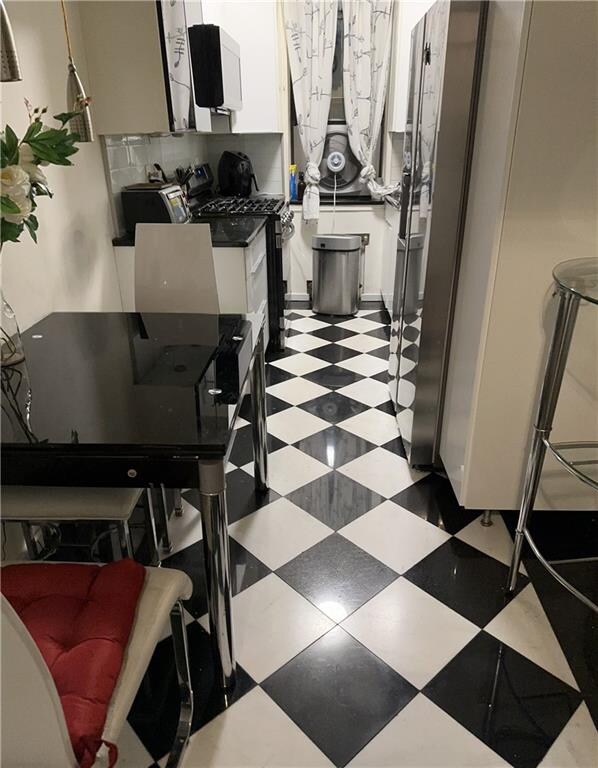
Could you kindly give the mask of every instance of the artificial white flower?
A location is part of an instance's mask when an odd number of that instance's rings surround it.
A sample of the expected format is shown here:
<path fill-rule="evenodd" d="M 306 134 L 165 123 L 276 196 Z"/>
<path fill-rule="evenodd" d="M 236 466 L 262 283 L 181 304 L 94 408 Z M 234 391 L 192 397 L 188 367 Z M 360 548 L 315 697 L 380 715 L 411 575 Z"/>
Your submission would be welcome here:
<path fill-rule="evenodd" d="M 32 203 L 30 197 L 30 193 L 31 187 L 28 173 L 17 165 L 12 165 L 0 170 L 0 175 L 1 195 L 7 197 L 20 208 L 19 213 L 9 214 L 3 213 L 2 218 L 12 223 L 19 224 L 32 213 Z"/>
<path fill-rule="evenodd" d="M 19 151 L 19 163 L 29 176 L 32 183 L 36 182 L 47 186 L 47 180 L 44 173 L 35 161 L 33 152 L 31 148 L 28 144 L 21 144 Z"/>

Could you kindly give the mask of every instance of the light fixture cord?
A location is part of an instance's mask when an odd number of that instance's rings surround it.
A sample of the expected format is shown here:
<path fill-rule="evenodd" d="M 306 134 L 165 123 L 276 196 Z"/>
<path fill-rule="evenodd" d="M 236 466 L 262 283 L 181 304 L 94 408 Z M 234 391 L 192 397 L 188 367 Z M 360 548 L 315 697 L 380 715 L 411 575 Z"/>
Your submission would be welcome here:
<path fill-rule="evenodd" d="M 67 46 L 69 62 L 73 63 L 72 49 L 69 31 L 67 16 L 65 2 L 65 0 L 61 0 L 61 6 L 64 24 Z"/>

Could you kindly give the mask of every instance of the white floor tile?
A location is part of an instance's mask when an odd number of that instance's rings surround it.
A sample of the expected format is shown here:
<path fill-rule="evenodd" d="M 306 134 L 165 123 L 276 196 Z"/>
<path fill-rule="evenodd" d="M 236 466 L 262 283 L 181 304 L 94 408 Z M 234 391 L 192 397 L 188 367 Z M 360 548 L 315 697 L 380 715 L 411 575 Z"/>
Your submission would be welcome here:
<path fill-rule="evenodd" d="M 594 768 L 598 763 L 598 731 L 595 727 L 586 704 L 582 703 L 551 747 L 540 764 L 540 768 Z"/>
<path fill-rule="evenodd" d="M 426 473 L 411 469 L 406 460 L 391 452 L 381 448 L 377 448 L 339 468 L 339 471 L 365 486 L 387 498 L 391 498 L 404 489 L 426 476 Z"/>
<path fill-rule="evenodd" d="M 578 690 L 577 684 L 562 650 L 532 584 L 528 584 L 485 628 L 485 631 L 494 636 L 554 675 Z"/>
<path fill-rule="evenodd" d="M 238 417 L 235 422 L 233 426 L 234 429 L 239 429 L 250 424 L 250 422 L 246 420 L 241 417 Z"/>
<path fill-rule="evenodd" d="M 261 508 L 229 526 L 229 534 L 270 568 L 275 570 L 332 533 L 330 528 L 285 498 L 281 498 Z"/>
<path fill-rule="evenodd" d="M 286 342 L 286 346 L 291 349 L 301 352 L 309 351 L 330 344 L 330 342 L 312 335 L 306 334 L 301 334 L 287 337 Z"/>
<path fill-rule="evenodd" d="M 373 408 L 359 414 L 339 423 L 339 427 L 359 436 L 378 445 L 382 445 L 398 437 L 399 435 L 397 424 L 394 416 Z"/>
<path fill-rule="evenodd" d="M 269 454 L 268 463 L 268 471 L 269 487 L 280 495 L 286 495 L 300 487 L 326 474 L 331 471 L 330 467 L 309 456 L 301 451 L 291 446 L 288 446 Z M 253 461 L 241 468 L 253 477 Z"/>
<path fill-rule="evenodd" d="M 481 516 L 473 521 L 455 535 L 456 537 L 477 549 L 509 566 L 513 548 L 513 541 L 501 515 L 497 513 L 492 516 L 492 525 L 487 527 L 480 524 Z M 525 573 L 525 568 L 522 563 L 520 572 Z"/>
<path fill-rule="evenodd" d="M 402 574 L 450 538 L 449 534 L 390 501 L 386 501 L 343 528 L 339 533 L 387 565 L 398 573 Z"/>
<path fill-rule="evenodd" d="M 338 390 L 339 394 L 341 394 L 363 403 L 371 407 L 377 406 L 389 400 L 390 397 L 388 385 L 374 379 L 367 378 L 357 381 Z"/>
<path fill-rule="evenodd" d="M 309 317 L 315 314 L 312 309 L 292 309 L 291 312 L 295 314 L 304 316 L 305 317 Z"/>
<path fill-rule="evenodd" d="M 302 409 L 296 407 L 292 407 L 285 410 L 267 417 L 267 432 L 290 444 L 294 443 L 329 427 L 330 423 Z"/>
<path fill-rule="evenodd" d="M 305 353 L 298 353 L 272 362 L 269 364 L 278 367 L 296 376 L 301 376 L 331 365 L 327 362 L 316 358 Z"/>
<path fill-rule="evenodd" d="M 343 361 L 339 361 L 338 366 L 346 369 L 364 376 L 374 376 L 383 371 L 386 371 L 388 367 L 388 361 L 379 358 L 368 354 L 361 354 Z"/>
<path fill-rule="evenodd" d="M 356 314 L 357 314 L 357 317 L 366 317 L 369 315 L 376 313 L 380 311 L 380 309 L 368 309 L 364 310 L 358 310 Z"/>
<path fill-rule="evenodd" d="M 153 763 L 153 759 L 147 751 L 129 723 L 125 721 L 125 723 L 117 741 L 118 753 L 118 766 L 124 768 L 146 768 Z M 100 765 L 109 764 L 101 762 L 101 758 L 102 752 L 100 751 L 98 761 Z"/>
<path fill-rule="evenodd" d="M 337 327 L 344 328 L 348 330 L 353 331 L 356 333 L 366 333 L 376 329 L 382 327 L 382 323 L 371 321 L 364 317 L 357 317 L 337 324 Z"/>
<path fill-rule="evenodd" d="M 333 622 L 298 593 L 274 574 L 270 574 L 234 597 L 232 609 L 235 623 L 235 641 L 238 663 L 259 683 L 279 668 L 334 626 Z M 201 620 L 202 625 L 207 629 L 208 619 L 206 614 Z"/>
<path fill-rule="evenodd" d="M 333 766 L 323 754 L 270 698 L 261 688 L 255 688 L 213 720 L 192 737 L 183 764 L 183 768 L 291 768 L 327 768 Z"/>
<path fill-rule="evenodd" d="M 176 553 L 202 539 L 202 529 L 200 511 L 182 497 L 183 515 L 179 516 L 171 515 L 169 522 L 169 531 L 171 540 L 173 547 L 172 554 Z"/>
<path fill-rule="evenodd" d="M 307 333 L 327 327 L 328 324 L 309 316 L 298 320 L 293 320 L 291 324 L 292 329 L 303 333 Z"/>
<path fill-rule="evenodd" d="M 266 391 L 270 394 L 293 405 L 298 405 L 321 396 L 329 393 L 330 390 L 322 386 L 301 377 L 295 377 L 286 381 L 268 387 Z"/>
<path fill-rule="evenodd" d="M 348 765 L 352 767 L 361 768 L 508 768 L 508 763 L 422 694 L 418 694 Z"/>
<path fill-rule="evenodd" d="M 364 353 L 377 349 L 387 344 L 386 340 L 362 334 L 346 338 L 335 342 L 341 346 Z"/>
<path fill-rule="evenodd" d="M 405 579 L 400 578 L 377 595 L 343 622 L 342 627 L 420 690 L 480 631 L 475 625 Z"/>

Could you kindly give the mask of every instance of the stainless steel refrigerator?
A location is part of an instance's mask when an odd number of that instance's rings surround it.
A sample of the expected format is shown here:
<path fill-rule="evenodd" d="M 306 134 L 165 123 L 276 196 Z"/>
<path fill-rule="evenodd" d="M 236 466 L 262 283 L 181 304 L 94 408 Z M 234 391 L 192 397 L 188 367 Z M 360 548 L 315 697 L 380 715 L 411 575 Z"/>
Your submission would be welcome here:
<path fill-rule="evenodd" d="M 412 31 L 407 121 L 404 139 L 400 223 L 392 317 L 389 367 L 391 396 L 408 460 L 412 466 L 433 466 L 437 464 L 444 390 L 467 196 L 483 50 L 487 3 L 474 0 L 441 1 L 432 7 Z"/>

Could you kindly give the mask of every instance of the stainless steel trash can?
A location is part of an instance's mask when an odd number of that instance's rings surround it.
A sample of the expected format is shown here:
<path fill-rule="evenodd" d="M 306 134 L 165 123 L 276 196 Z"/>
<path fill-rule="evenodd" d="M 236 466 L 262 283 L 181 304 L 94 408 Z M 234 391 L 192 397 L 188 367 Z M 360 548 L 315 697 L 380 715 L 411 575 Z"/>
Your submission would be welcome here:
<path fill-rule="evenodd" d="M 312 291 L 312 307 L 315 313 L 341 315 L 354 315 L 358 310 L 360 295 L 360 265 L 361 237 L 357 235 L 318 235 L 312 237 L 313 268 Z"/>

